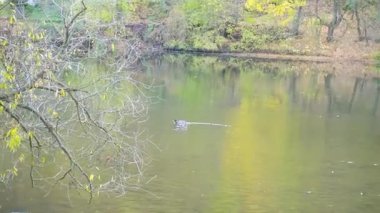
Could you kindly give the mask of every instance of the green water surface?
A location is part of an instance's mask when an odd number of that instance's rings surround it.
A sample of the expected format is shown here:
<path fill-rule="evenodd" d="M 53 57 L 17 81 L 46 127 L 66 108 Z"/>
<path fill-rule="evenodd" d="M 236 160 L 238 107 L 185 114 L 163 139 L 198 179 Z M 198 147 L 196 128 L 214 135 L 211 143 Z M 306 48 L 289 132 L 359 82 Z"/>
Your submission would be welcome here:
<path fill-rule="evenodd" d="M 0 185 L 0 212 L 10 212 L 15 209 L 33 212 L 309 212 L 380 212 L 380 110 L 378 105 L 380 94 L 380 81 L 375 78 L 327 74 L 326 68 L 313 64 L 301 64 L 293 62 L 264 62 L 242 59 L 184 56 L 166 56 L 144 62 L 139 75 L 155 84 L 152 93 L 157 97 L 151 107 L 146 128 L 153 144 L 148 148 L 152 161 L 145 169 L 145 181 L 141 190 L 128 192 L 124 197 L 116 197 L 111 194 L 96 195 L 91 205 L 87 204 L 88 198 L 86 194 L 72 193 L 69 200 L 67 189 L 57 188 L 47 194 L 41 190 L 31 188 L 27 174 L 20 176 L 9 189 Z M 174 119 L 184 119 L 188 121 L 217 123 L 232 125 L 227 127 L 200 125 L 190 125 L 187 131 L 175 131 L 170 122 Z"/>

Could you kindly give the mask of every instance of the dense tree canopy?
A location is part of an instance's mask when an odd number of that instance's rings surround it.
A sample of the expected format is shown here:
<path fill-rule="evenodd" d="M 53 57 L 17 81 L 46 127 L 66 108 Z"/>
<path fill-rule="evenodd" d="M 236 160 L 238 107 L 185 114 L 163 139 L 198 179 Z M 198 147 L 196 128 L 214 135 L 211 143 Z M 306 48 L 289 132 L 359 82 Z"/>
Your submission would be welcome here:
<path fill-rule="evenodd" d="M 234 51 L 262 49 L 273 41 L 286 39 L 292 36 L 299 36 L 318 27 L 318 36 L 329 42 L 337 39 L 334 32 L 339 31 L 341 35 L 349 28 L 356 28 L 358 32 L 358 39 L 376 40 L 379 27 L 379 2 L 370 0 L 333 0 L 329 1 L 309 0 L 297 0 L 293 1 L 283 0 L 264 1 L 260 0 L 249 0 L 245 1 L 233 0 L 220 1 L 216 0 L 205 1 L 189 0 L 170 2 L 168 8 L 169 12 L 167 17 L 164 21 L 164 30 L 169 32 L 163 42 L 167 47 L 218 50 L 230 50 Z"/>

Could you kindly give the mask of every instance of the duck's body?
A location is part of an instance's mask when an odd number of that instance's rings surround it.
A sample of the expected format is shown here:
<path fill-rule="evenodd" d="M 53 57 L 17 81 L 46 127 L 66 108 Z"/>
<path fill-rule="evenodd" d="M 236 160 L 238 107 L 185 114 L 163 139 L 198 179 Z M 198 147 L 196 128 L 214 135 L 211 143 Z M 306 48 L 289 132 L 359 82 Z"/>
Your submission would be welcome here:
<path fill-rule="evenodd" d="M 187 129 L 188 125 L 188 122 L 184 120 L 173 120 L 173 122 L 175 129 Z"/>

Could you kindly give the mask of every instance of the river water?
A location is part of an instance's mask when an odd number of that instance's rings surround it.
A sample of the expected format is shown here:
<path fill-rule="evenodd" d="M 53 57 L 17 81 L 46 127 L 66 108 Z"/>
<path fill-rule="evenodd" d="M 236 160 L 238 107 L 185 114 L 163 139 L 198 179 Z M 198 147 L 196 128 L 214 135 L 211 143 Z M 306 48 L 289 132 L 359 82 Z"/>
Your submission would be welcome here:
<path fill-rule="evenodd" d="M 22 211 L 35 212 L 380 212 L 380 106 L 380 80 L 372 77 L 353 77 L 342 74 L 333 75 L 327 74 L 333 67 L 325 64 L 304 64 L 292 62 L 271 62 L 242 59 L 169 55 L 161 58 L 144 62 L 140 72 L 143 78 L 154 82 L 153 94 L 157 98 L 150 111 L 146 129 L 154 144 L 149 149 L 151 162 L 145 169 L 146 180 L 141 190 L 133 191 L 122 197 L 105 194 L 96 196 L 91 204 L 87 204 L 88 196 L 84 193 L 67 196 L 67 189 L 56 188 L 47 195 L 40 190 L 31 188 L 27 175 L 20 175 L 8 189 L 0 184 L 0 212 Z M 187 131 L 174 131 L 172 124 L 172 119 L 183 119 L 187 121 L 226 124 L 231 127 L 189 124 Z"/>

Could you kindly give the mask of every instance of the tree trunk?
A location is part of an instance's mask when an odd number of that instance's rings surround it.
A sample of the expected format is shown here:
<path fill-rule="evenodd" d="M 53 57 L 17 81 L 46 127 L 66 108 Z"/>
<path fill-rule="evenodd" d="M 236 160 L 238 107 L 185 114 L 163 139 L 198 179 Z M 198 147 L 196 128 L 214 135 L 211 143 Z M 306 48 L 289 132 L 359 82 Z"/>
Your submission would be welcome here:
<path fill-rule="evenodd" d="M 360 41 L 364 40 L 363 39 L 362 31 L 361 30 L 361 25 L 360 27 L 361 23 L 360 18 L 358 10 L 358 8 L 357 4 L 355 5 L 354 14 L 356 19 L 357 25 L 357 30 L 359 42 Z"/>
<path fill-rule="evenodd" d="M 123 21 L 123 10 L 122 1 L 118 0 L 116 2 L 115 8 L 116 6 L 116 17 L 118 21 Z"/>
<path fill-rule="evenodd" d="M 339 6 L 338 0 L 334 0 L 333 5 L 333 17 L 331 21 L 328 25 L 328 28 L 327 41 L 330 42 L 334 39 L 334 31 L 338 26 L 342 20 L 343 16 L 342 17 L 341 11 L 340 4 Z"/>
<path fill-rule="evenodd" d="M 295 36 L 299 35 L 299 27 L 301 22 L 302 16 L 302 11 L 303 7 L 298 7 L 297 13 L 294 19 L 292 28 L 291 32 L 293 36 Z"/>
<path fill-rule="evenodd" d="M 364 38 L 366 42 L 367 47 L 369 44 L 368 39 L 369 41 L 368 37 L 367 28 L 367 23 L 365 19 L 363 20 L 364 24 Z"/>
<path fill-rule="evenodd" d="M 319 17 L 319 0 L 315 0 L 315 6 L 314 10 L 316 18 L 317 17 Z"/>

